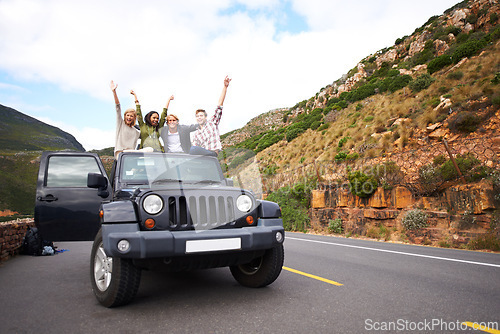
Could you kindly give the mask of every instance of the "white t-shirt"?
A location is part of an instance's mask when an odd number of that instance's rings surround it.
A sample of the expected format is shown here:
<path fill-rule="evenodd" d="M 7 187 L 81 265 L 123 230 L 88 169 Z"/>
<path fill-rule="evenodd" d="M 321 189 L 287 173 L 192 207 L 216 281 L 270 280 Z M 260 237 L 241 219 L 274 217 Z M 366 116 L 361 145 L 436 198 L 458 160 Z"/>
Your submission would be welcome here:
<path fill-rule="evenodd" d="M 174 133 L 171 133 L 169 130 L 168 135 L 168 143 L 167 152 L 177 153 L 179 152 L 183 152 L 183 150 L 181 146 L 180 137 L 178 132 Z"/>

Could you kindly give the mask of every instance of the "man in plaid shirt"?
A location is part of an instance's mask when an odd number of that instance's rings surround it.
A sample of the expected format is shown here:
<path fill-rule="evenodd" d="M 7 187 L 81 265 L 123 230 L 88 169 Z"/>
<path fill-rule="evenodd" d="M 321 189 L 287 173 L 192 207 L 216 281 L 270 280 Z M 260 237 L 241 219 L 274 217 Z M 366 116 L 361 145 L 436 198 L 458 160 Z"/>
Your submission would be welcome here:
<path fill-rule="evenodd" d="M 228 86 L 231 80 L 227 75 L 224 80 L 224 85 L 218 104 L 213 117 L 208 121 L 206 111 L 202 109 L 198 109 L 196 112 L 196 120 L 200 127 L 194 134 L 190 154 L 199 154 L 217 156 L 219 152 L 222 148 L 218 126 L 220 122 L 222 113 L 222 108 Z"/>

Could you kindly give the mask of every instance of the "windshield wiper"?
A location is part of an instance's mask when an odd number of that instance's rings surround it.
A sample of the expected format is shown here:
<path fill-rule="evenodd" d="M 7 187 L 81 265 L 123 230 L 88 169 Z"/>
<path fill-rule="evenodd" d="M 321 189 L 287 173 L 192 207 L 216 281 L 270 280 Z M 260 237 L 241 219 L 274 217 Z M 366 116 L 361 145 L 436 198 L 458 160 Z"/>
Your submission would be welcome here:
<path fill-rule="evenodd" d="M 193 183 L 196 184 L 210 184 L 219 183 L 222 181 L 208 180 L 201 180 Z"/>
<path fill-rule="evenodd" d="M 182 180 L 174 179 L 158 179 L 160 180 L 155 180 L 151 183 L 153 184 L 162 183 L 174 183 L 172 182 L 178 183 L 182 183 Z"/>

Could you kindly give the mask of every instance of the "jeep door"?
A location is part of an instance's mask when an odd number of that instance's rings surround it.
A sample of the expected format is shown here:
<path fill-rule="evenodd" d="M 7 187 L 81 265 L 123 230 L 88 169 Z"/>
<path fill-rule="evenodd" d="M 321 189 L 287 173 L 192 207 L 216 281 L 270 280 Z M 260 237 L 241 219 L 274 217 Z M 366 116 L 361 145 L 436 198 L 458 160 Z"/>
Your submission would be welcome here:
<path fill-rule="evenodd" d="M 61 152 L 43 152 L 40 163 L 37 184 L 35 207 L 35 223 L 43 239 L 49 241 L 92 241 L 100 228 L 99 210 L 101 202 L 109 200 L 112 193 L 106 173 L 101 161 L 97 154 L 93 153 Z M 100 173 L 106 177 L 108 188 L 107 192 L 100 192 L 101 196 L 97 195 L 99 190 L 87 187 L 87 179 L 88 173 Z"/>

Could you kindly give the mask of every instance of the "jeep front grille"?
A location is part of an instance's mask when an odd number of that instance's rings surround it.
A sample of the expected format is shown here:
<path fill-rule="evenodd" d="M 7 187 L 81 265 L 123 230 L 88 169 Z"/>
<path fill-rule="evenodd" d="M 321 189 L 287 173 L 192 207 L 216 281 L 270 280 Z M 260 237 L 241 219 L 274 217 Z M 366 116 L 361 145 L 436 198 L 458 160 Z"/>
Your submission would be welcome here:
<path fill-rule="evenodd" d="M 234 198 L 230 196 L 226 197 L 222 196 L 170 196 L 167 201 L 168 207 L 169 226 L 170 230 L 208 229 L 211 229 L 235 221 L 235 211 Z"/>

